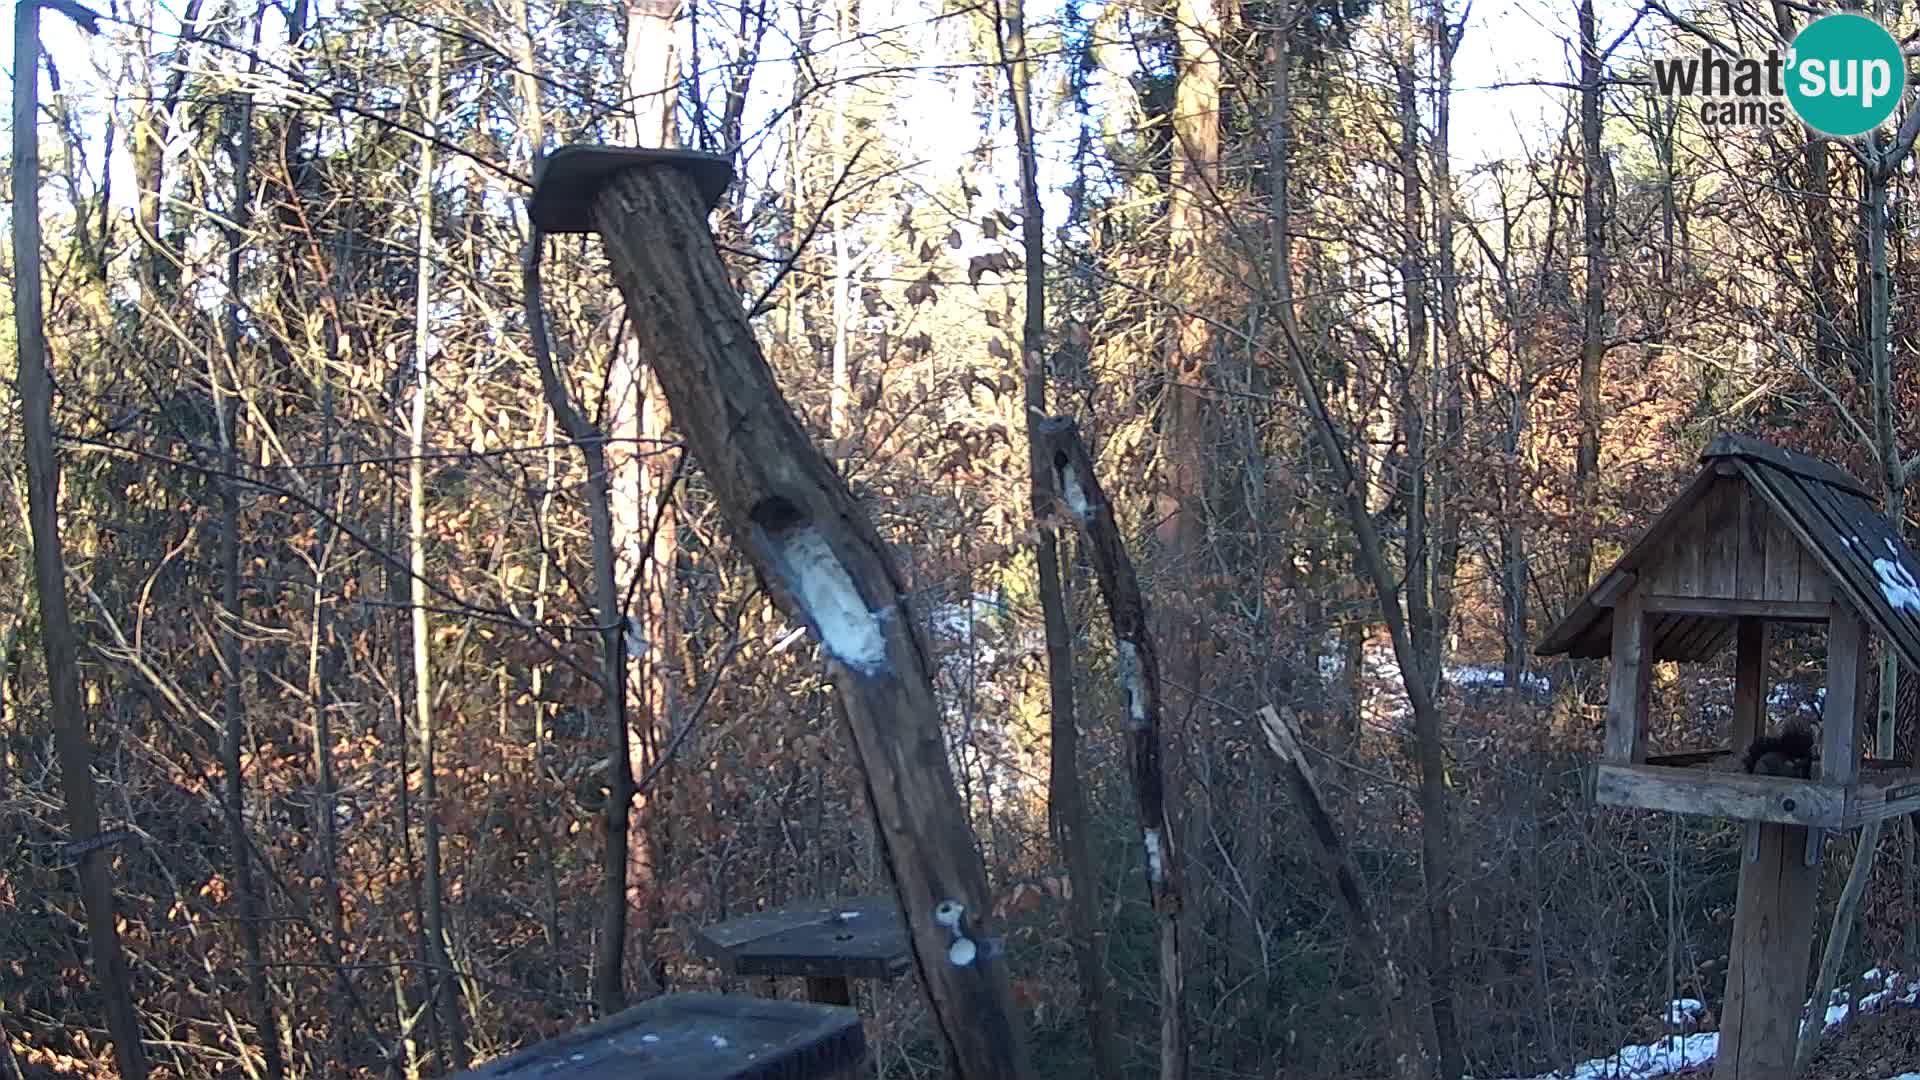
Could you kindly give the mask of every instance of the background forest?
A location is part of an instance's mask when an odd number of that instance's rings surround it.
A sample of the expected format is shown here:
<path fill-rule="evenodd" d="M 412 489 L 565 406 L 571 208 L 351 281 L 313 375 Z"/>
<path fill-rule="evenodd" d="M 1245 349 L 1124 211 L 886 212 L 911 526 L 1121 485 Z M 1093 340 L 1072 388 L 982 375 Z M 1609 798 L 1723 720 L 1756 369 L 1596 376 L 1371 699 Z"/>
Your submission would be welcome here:
<path fill-rule="evenodd" d="M 890 541 L 937 655 L 953 768 L 985 858 L 1021 1005 L 1044 1076 L 1146 1076 L 1155 1067 L 1159 981 L 1111 636 L 1084 552 L 1035 513 L 1025 455 L 1034 410 L 1077 417 L 1141 571 L 1163 657 L 1169 797 L 1186 884 L 1184 972 L 1193 1076 L 1379 1076 L 1385 1050 L 1375 984 L 1255 716 L 1269 702 L 1296 713 L 1444 1071 L 1530 1075 L 1662 1033 L 1661 1002 L 1721 995 L 1741 840 L 1726 823 L 1594 808 L 1579 769 L 1599 745 L 1605 664 L 1541 664 L 1531 646 L 1682 486 L 1715 432 L 1741 430 L 1841 463 L 1874 487 L 1902 527 L 1916 450 L 1913 279 L 1920 262 L 1910 130 L 1843 147 L 1789 128 L 1716 132 L 1646 88 L 1650 60 L 1716 41 L 1751 52 L 1805 19 L 1800 5 L 1421 0 L 452 0 L 109 0 L 93 36 L 47 8 L 38 128 L 45 314 L 68 597 L 80 637 L 78 719 L 53 707 L 29 540 L 22 399 L 10 382 L 0 440 L 0 1067 L 117 1073 L 108 1016 L 138 1025 L 154 1077 L 442 1075 L 662 990 L 717 986 L 690 931 L 770 903 L 889 888 L 823 657 L 773 605 L 723 527 L 636 350 L 597 240 L 559 236 L 544 243 L 544 309 L 574 426 L 557 414 L 529 344 L 522 271 L 534 155 L 567 142 L 686 146 L 730 156 L 740 175 L 712 220 L 736 288 L 787 394 Z M 1913 828 L 1884 831 L 1841 971 L 1916 966 Z M 1729 658 L 1655 673 L 1656 743 L 1699 746 L 1726 737 Z M 860 991 L 878 1061 L 889 1077 L 940 1074 L 918 989 L 909 979 Z M 1912 756 L 1912 687 L 1889 663 L 1872 689 L 1880 756 Z M 111 885 L 124 973 L 92 964 L 79 863 Z M 1822 678 L 1818 635 L 1789 642 L 1774 718 L 1805 710 Z M 1818 940 L 1856 854 L 1852 835 L 1831 849 Z M 93 797 L 107 844 L 79 853 L 67 808 Z M 56 749 L 87 723 L 90 784 Z M 1063 597 L 1052 680 L 1042 598 Z M 600 634 L 607 587 L 627 622 Z M 621 643 L 611 700 L 602 644 Z"/>

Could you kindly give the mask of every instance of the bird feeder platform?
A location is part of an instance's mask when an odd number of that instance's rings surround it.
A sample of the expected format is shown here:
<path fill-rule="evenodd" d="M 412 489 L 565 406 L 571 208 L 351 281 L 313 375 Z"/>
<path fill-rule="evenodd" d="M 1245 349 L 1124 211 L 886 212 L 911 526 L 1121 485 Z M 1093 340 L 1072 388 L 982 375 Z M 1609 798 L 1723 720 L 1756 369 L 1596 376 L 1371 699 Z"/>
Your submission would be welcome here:
<path fill-rule="evenodd" d="M 865 1061 L 866 1047 L 860 1019 L 851 1009 L 746 996 L 687 993 L 660 996 L 588 1026 L 492 1062 L 456 1080 L 716 1080 L 814 1080 L 842 1076 Z"/>
<path fill-rule="evenodd" d="M 897 903 L 890 897 L 858 897 L 805 903 L 756 913 L 710 926 L 696 933 L 696 946 L 725 973 L 737 976 L 798 976 L 806 979 L 809 1000 L 841 1005 L 851 1004 L 850 978 L 892 979 L 906 972 L 913 962 L 908 930 Z"/>

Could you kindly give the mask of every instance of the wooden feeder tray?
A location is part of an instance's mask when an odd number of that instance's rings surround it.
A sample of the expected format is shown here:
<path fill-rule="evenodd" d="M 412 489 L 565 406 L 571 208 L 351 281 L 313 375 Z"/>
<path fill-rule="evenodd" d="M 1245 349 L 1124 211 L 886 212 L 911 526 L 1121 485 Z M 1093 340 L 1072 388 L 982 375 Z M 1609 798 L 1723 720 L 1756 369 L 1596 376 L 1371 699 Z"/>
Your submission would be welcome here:
<path fill-rule="evenodd" d="M 851 1009 L 747 996 L 686 993 L 661 996 L 588 1026 L 495 1061 L 464 1075 L 464 1080 L 810 1080 L 840 1075 L 864 1061 L 866 1050 L 861 1021 Z"/>
<path fill-rule="evenodd" d="M 1715 762 L 1728 756 L 1728 751 L 1696 751 L 1651 757 L 1645 764 L 1596 763 L 1593 784 L 1596 801 L 1606 805 L 1654 809 L 1680 813 L 1831 829 L 1850 828 L 1920 810 L 1920 771 L 1884 761 L 1864 760 L 1854 783 L 1839 783 L 1752 774 L 1715 768 Z"/>
<path fill-rule="evenodd" d="M 912 962 L 907 928 L 895 899 L 888 897 L 863 897 L 823 900 L 756 913 L 698 930 L 695 940 L 703 953 L 725 972 L 739 976 L 803 976 L 813 978 L 893 978 L 905 972 Z"/>

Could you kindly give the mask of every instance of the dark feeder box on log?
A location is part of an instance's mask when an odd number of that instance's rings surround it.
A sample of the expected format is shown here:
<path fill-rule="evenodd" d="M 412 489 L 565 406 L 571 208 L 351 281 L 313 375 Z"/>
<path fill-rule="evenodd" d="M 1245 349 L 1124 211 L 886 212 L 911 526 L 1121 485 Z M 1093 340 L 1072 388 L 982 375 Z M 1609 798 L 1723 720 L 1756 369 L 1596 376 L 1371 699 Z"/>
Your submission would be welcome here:
<path fill-rule="evenodd" d="M 1920 771 L 1862 757 L 1858 741 L 1868 668 L 1867 633 L 1872 628 L 1910 669 L 1920 670 L 1920 562 L 1878 510 L 1863 484 L 1831 464 L 1746 437 L 1722 434 L 1701 456 L 1702 472 L 1546 637 L 1537 655 L 1611 659 L 1604 752 L 1592 771 L 1596 802 L 1744 821 L 1747 829 L 1715 1078 L 1790 1076 L 1805 994 L 1823 835 L 1920 810 Z M 1816 755 L 1799 776 L 1748 772 L 1748 749 L 1767 736 L 1769 627 L 1779 622 L 1826 626 L 1827 682 Z M 1648 738 L 1650 674 L 1655 661 L 1707 661 L 1732 642 L 1737 652 L 1729 745 L 1653 755 Z"/>
<path fill-rule="evenodd" d="M 962 1080 L 1023 1080 L 1033 1074 L 1026 1042 L 993 931 L 985 870 L 947 761 L 930 659 L 910 616 L 906 585 L 883 540 L 839 473 L 814 444 L 776 384 L 705 221 L 733 179 L 725 158 L 692 152 L 577 145 L 560 148 L 537 163 L 529 216 L 539 233 L 599 233 L 640 346 L 733 539 L 748 554 L 777 605 L 807 625 L 829 661 L 897 896 L 891 919 L 902 932 L 950 1066 Z M 822 983 L 810 985 L 815 997 L 850 998 L 844 979 L 862 974 L 846 946 L 863 945 L 888 972 L 899 967 L 898 939 L 850 930 L 843 924 L 788 925 L 770 940 L 744 939 L 785 955 L 764 957 L 767 963 L 812 965 Z M 737 995 L 723 999 L 746 1011 L 785 1004 L 833 1011 L 858 1029 L 857 1013 L 841 1005 L 782 1003 Z M 526 263 L 530 304 L 538 297 L 538 247 Z M 683 1075 L 642 1069 L 635 1076 Z"/>
<path fill-rule="evenodd" d="M 465 1080 L 811 1080 L 845 1075 L 865 1060 L 864 1032 L 856 1014 L 845 1008 L 745 996 L 685 993 L 661 996 L 570 1033 L 497 1060 L 464 1075 Z"/>
<path fill-rule="evenodd" d="M 743 977 L 795 976 L 805 978 L 808 1001 L 851 1006 L 852 978 L 892 979 L 906 972 L 912 965 L 911 947 L 898 905 L 891 897 L 863 897 L 828 900 L 759 912 L 712 925 L 695 933 L 699 949 L 726 974 Z"/>

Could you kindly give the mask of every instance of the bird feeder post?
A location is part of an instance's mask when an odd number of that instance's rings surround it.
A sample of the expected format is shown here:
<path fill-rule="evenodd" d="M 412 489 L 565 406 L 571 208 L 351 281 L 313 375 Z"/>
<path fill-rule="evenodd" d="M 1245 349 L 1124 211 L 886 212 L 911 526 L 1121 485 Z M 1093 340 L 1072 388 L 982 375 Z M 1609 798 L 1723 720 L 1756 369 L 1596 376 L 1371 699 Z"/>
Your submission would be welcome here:
<path fill-rule="evenodd" d="M 928 657 L 909 610 L 904 582 L 879 535 L 841 477 L 809 438 L 774 380 L 705 219 L 732 178 L 726 159 L 686 152 L 571 146 L 541 160 L 528 213 L 539 231 L 600 233 L 637 342 L 722 516 L 783 611 L 812 630 L 839 689 L 878 832 L 940 1041 L 962 1080 L 1024 1080 L 1032 1071 L 991 914 L 983 862 L 952 775 Z"/>

